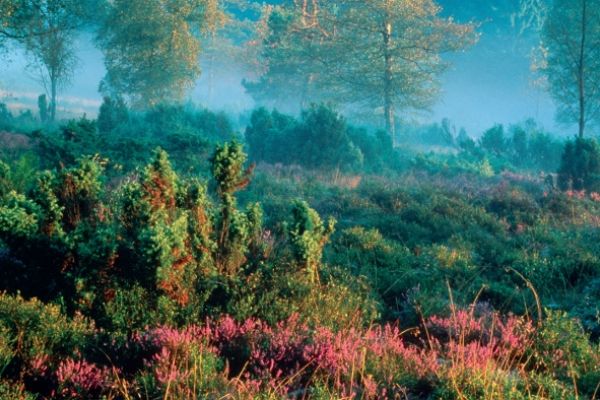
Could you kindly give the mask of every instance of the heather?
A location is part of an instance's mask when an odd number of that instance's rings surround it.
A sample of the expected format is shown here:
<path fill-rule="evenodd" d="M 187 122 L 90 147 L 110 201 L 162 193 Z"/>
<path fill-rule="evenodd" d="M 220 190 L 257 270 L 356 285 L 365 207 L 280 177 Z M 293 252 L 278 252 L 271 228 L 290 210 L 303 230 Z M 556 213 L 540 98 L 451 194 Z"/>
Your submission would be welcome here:
<path fill-rule="evenodd" d="M 286 398 L 560 399 L 597 398 L 600 379 L 599 278 L 597 233 L 600 196 L 595 185 L 595 140 L 561 142 L 528 126 L 510 128 L 515 136 L 527 132 L 521 143 L 495 126 L 476 143 L 465 144 L 455 137 L 448 139 L 452 152 L 423 152 L 417 148 L 396 147 L 381 139 L 383 134 L 356 127 L 325 105 L 311 107 L 298 119 L 262 109 L 252 114 L 243 137 L 224 116 L 189 108 L 161 107 L 140 115 L 128 110 L 128 121 L 140 121 L 156 133 L 124 136 L 142 125 L 81 119 L 27 133 L 27 127 L 11 119 L 12 132 L 4 134 L 0 174 L 0 393 L 3 398 L 36 399 L 107 399 Z M 306 142 L 317 131 L 326 136 L 322 145 L 305 150 L 315 156 L 324 155 L 321 163 L 297 163 L 300 148 L 279 160 L 268 157 L 283 136 Z M 370 152 L 382 157 L 365 159 L 349 157 Z M 422 133 L 437 136 L 442 128 L 433 126 Z M 572 153 L 589 153 L 584 164 Z M 517 151 L 531 151 L 527 164 Z M 536 147 L 545 136 L 549 146 Z M 206 129 L 224 133 L 207 136 Z M 340 144 L 332 154 L 330 142 Z"/>

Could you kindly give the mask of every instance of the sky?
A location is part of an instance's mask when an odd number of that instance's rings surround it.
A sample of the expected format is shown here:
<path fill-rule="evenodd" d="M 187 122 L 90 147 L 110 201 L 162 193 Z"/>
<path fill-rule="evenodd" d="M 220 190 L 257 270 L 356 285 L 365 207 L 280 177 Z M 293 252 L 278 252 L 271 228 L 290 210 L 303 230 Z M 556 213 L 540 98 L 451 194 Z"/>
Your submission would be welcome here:
<path fill-rule="evenodd" d="M 439 100 L 430 112 L 419 116 L 420 123 L 437 122 L 448 117 L 457 128 L 464 127 L 471 136 L 478 136 L 485 130 L 498 123 L 509 125 L 533 118 L 546 129 L 561 135 L 572 135 L 575 131 L 573 127 L 566 128 L 556 124 L 554 118 L 555 108 L 549 94 L 532 84 L 533 78 L 530 68 L 531 62 L 531 51 L 537 40 L 534 36 L 524 37 L 505 31 L 499 32 L 500 23 L 494 13 L 495 8 L 490 8 L 489 17 L 481 18 L 481 37 L 479 42 L 468 50 L 445 57 L 452 65 L 442 77 L 442 92 Z M 68 116 L 95 115 L 101 102 L 97 87 L 105 72 L 101 52 L 94 47 L 91 35 L 82 35 L 77 42 L 79 63 L 70 86 L 64 89 L 60 98 L 59 110 L 69 110 Z M 242 74 L 230 71 L 208 71 L 205 67 L 202 76 L 190 94 L 190 100 L 209 108 L 234 112 L 242 112 L 254 106 L 252 99 L 245 93 L 241 84 Z M 37 97 L 43 90 L 32 71 L 27 68 L 27 60 L 20 50 L 10 52 L 8 61 L 4 59 L 0 61 L 0 99 L 14 108 L 36 108 Z M 213 75 L 213 96 L 208 97 L 208 78 Z"/>
<path fill-rule="evenodd" d="M 531 51 L 534 44 L 532 40 L 512 46 L 496 37 L 483 34 L 476 45 L 467 51 L 447 57 L 452 65 L 442 78 L 442 96 L 433 109 L 432 120 L 439 120 L 445 117 L 450 119 L 458 126 L 463 126 L 472 135 L 476 135 L 497 123 L 508 124 L 521 122 L 529 118 L 535 119 L 541 126 L 558 134 L 567 134 L 573 129 L 560 126 L 555 122 L 555 107 L 548 93 L 534 84 L 534 76 L 531 70 Z"/>

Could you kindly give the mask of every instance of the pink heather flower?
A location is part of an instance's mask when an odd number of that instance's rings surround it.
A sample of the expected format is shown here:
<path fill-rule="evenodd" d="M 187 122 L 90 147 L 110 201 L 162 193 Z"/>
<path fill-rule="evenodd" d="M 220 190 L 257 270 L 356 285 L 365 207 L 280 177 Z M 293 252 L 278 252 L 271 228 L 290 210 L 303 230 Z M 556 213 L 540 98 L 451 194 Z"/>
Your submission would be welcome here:
<path fill-rule="evenodd" d="M 159 327 L 135 336 L 133 341 L 153 351 L 145 365 L 151 368 L 159 383 L 178 382 L 184 383 L 191 377 L 185 366 L 185 358 L 193 345 L 222 357 L 236 357 L 234 362 L 244 364 L 244 372 L 230 382 L 239 393 L 250 397 L 261 391 L 268 391 L 284 397 L 299 390 L 304 390 L 307 384 L 317 376 L 324 378 L 338 394 L 345 394 L 349 397 L 384 398 L 403 393 L 404 388 L 398 386 L 398 375 L 405 375 L 421 378 L 437 374 L 447 364 L 458 369 L 486 368 L 501 364 L 497 360 L 515 360 L 520 358 L 530 344 L 533 330 L 532 324 L 524 319 L 511 316 L 502 319 L 496 314 L 488 311 L 475 315 L 474 309 L 456 311 L 451 317 L 431 317 L 425 324 L 430 334 L 430 346 L 419 346 L 406 343 L 398 327 L 393 325 L 375 326 L 367 330 L 349 329 L 336 332 L 324 327 L 310 328 L 296 315 L 271 327 L 255 319 L 238 322 L 228 315 L 215 321 L 207 320 L 205 324 L 179 329 Z"/>
<path fill-rule="evenodd" d="M 237 336 L 238 336 L 238 326 L 236 322 L 233 318 L 229 316 L 224 316 L 219 322 L 216 331 L 216 335 L 220 338 L 222 338 L 226 340 L 230 340 Z"/>
<path fill-rule="evenodd" d="M 477 319 L 473 317 L 471 311 L 465 310 L 458 310 L 451 316 L 446 318 L 442 317 L 434 316 L 427 321 L 427 325 L 430 329 L 443 331 L 450 337 L 457 337 L 466 334 L 477 334 L 481 332 L 483 327 L 481 319 Z"/>
<path fill-rule="evenodd" d="M 362 384 L 364 388 L 364 397 L 368 398 L 369 399 L 376 398 L 378 393 L 378 386 L 374 379 L 370 376 L 365 376 L 362 381 Z"/>
<path fill-rule="evenodd" d="M 30 369 L 29 371 L 31 374 L 40 376 L 45 374 L 47 372 L 48 368 L 48 359 L 49 359 L 48 355 L 42 354 L 44 355 L 39 355 L 34 358 L 30 361 Z"/>
<path fill-rule="evenodd" d="M 514 316 L 510 316 L 504 320 L 495 313 L 488 313 L 476 318 L 473 313 L 465 310 L 459 310 L 452 316 L 448 318 L 442 318 L 434 317 L 430 318 L 427 324 L 432 333 L 446 341 L 441 344 L 437 341 L 436 346 L 441 352 L 441 357 L 450 361 L 453 369 L 458 370 L 468 369 L 481 370 L 497 365 L 499 360 L 504 367 L 508 367 L 522 356 L 530 344 L 534 328 L 531 322 Z"/>
<path fill-rule="evenodd" d="M 59 385 L 60 395 L 68 398 L 81 399 L 89 398 L 90 395 L 100 393 L 108 388 L 111 374 L 109 369 L 104 367 L 101 368 L 84 360 L 78 361 L 69 358 L 59 364 L 56 373 L 56 377 Z"/>
<path fill-rule="evenodd" d="M 164 385 L 174 382 L 185 382 L 191 375 L 191 371 L 182 368 L 181 369 L 177 359 L 177 355 L 173 353 L 173 351 L 166 347 L 163 347 L 158 354 L 154 355 L 152 362 L 148 365 L 153 367 L 155 376 L 158 382 Z"/>
<path fill-rule="evenodd" d="M 232 382 L 237 392 L 241 395 L 243 395 L 242 398 L 252 398 L 257 397 L 261 390 L 261 381 L 257 379 L 253 379 L 246 375 L 245 379 L 241 379 L 235 378 Z"/>
<path fill-rule="evenodd" d="M 524 350 L 526 346 L 530 344 L 531 337 L 534 332 L 534 328 L 532 322 L 515 316 L 510 316 L 504 322 L 498 319 L 498 330 L 501 343 L 507 348 L 515 350 L 519 349 Z"/>
<path fill-rule="evenodd" d="M 566 195 L 570 198 L 575 198 L 580 199 L 580 200 L 585 198 L 585 190 L 576 191 L 574 190 L 568 190 L 567 192 L 566 190 Z"/>
<path fill-rule="evenodd" d="M 196 326 L 192 326 L 182 329 L 178 329 L 166 326 L 160 326 L 142 333 L 134 334 L 132 339 L 132 343 L 146 348 L 155 348 L 159 350 L 163 347 L 174 349 L 184 348 L 185 347 L 195 343 L 201 343 L 204 337 L 209 337 L 206 333 L 207 329 Z"/>

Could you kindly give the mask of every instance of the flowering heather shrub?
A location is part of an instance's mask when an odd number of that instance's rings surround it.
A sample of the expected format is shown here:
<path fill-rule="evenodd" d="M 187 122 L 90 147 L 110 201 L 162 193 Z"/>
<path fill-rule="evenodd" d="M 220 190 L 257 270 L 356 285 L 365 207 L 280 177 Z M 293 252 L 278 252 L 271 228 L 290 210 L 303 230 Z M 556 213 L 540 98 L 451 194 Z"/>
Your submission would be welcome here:
<path fill-rule="evenodd" d="M 574 190 L 568 190 L 564 193 L 570 198 L 575 198 L 580 200 L 585 199 L 586 195 L 585 190 L 578 190 L 580 191 Z"/>
<path fill-rule="evenodd" d="M 536 331 L 530 321 L 514 316 L 503 318 L 492 312 L 479 313 L 471 310 L 456 310 L 449 318 L 433 317 L 427 320 L 423 328 L 429 340 L 420 344 L 409 343 L 398 328 L 391 325 L 335 331 L 322 327 L 310 328 L 296 315 L 271 327 L 257 320 L 250 319 L 240 323 L 228 317 L 179 330 L 166 327 L 152 329 L 137 336 L 136 341 L 155 350 L 147 359 L 146 366 L 154 371 L 156 381 L 163 387 L 177 388 L 179 395 L 189 398 L 189 386 L 192 379 L 207 383 L 210 375 L 214 385 L 211 393 L 235 391 L 241 398 L 269 397 L 279 398 L 293 394 L 311 397 L 314 391 L 327 389 L 330 395 L 351 398 L 393 398 L 409 394 L 425 396 L 434 391 L 444 398 L 454 398 L 460 393 L 469 394 L 475 398 L 504 398 L 528 385 L 545 399 L 551 393 L 566 393 L 567 387 L 555 380 L 538 376 L 536 370 L 529 372 L 531 349 L 535 342 Z M 198 365 L 208 365 L 198 378 Z M 225 364 L 210 363 L 220 357 Z M 203 354 L 202 358 L 194 359 L 194 354 Z"/>
<path fill-rule="evenodd" d="M 446 318 L 430 317 L 426 323 L 432 349 L 437 351 L 442 362 L 438 372 L 438 378 L 441 383 L 436 392 L 441 398 L 519 398 L 558 399 L 575 398 L 570 395 L 577 390 L 576 376 L 571 382 L 557 380 L 554 374 L 544 375 L 536 361 L 544 351 L 540 341 L 548 343 L 548 331 L 555 334 L 550 334 L 551 340 L 557 340 L 556 325 L 551 319 L 540 329 L 535 329 L 530 320 L 514 316 L 502 317 L 495 313 L 485 312 L 478 314 L 474 308 L 467 310 L 454 310 L 451 316 Z M 553 341 L 551 359 L 556 363 L 565 354 L 559 344 Z M 567 342 L 570 339 L 562 339 L 567 341 L 565 350 L 571 357 L 573 352 L 568 343 L 585 343 L 589 346 L 588 340 Z M 593 353 L 590 348 L 586 353 L 588 364 Z M 565 320 L 565 324 L 573 324 L 573 320 Z M 561 368 L 549 367 L 558 373 Z M 583 356 L 580 349 L 578 356 Z"/>
<path fill-rule="evenodd" d="M 205 345 L 202 340 L 192 340 L 188 333 L 179 334 L 174 331 L 163 331 L 165 342 L 158 353 L 153 356 L 151 360 L 147 361 L 147 367 L 151 369 L 155 380 L 162 393 L 167 399 L 170 393 L 174 398 L 194 398 L 199 395 L 205 396 L 210 395 L 219 395 L 219 389 L 227 386 L 224 374 L 219 371 L 223 368 L 213 348 Z"/>
<path fill-rule="evenodd" d="M 105 367 L 99 367 L 84 360 L 76 361 L 69 358 L 60 363 L 55 373 L 58 384 L 58 391 L 52 395 L 60 398 L 71 399 L 80 399 L 99 398 L 101 394 L 107 390 L 111 383 L 111 373 L 109 369 Z"/>
<path fill-rule="evenodd" d="M 249 319 L 240 324 L 229 317 L 224 317 L 217 321 L 209 321 L 203 326 L 194 326 L 179 330 L 166 327 L 155 328 L 139 335 L 134 339 L 144 347 L 154 348 L 155 352 L 146 361 L 147 367 L 152 368 L 159 385 L 175 387 L 177 383 L 188 382 L 195 374 L 196 362 L 214 360 L 217 355 L 225 360 L 225 371 L 238 390 L 250 396 L 266 393 L 271 393 L 281 396 L 303 390 L 317 380 L 326 383 L 336 392 L 349 396 L 361 393 L 371 393 L 366 397 L 376 397 L 386 393 L 390 395 L 406 390 L 401 384 L 417 381 L 435 373 L 438 367 L 436 351 L 428 352 L 421 348 L 405 343 L 398 328 L 390 326 L 374 327 L 365 331 L 354 329 L 336 332 L 324 327 L 312 329 L 300 321 L 297 314 L 271 328 L 258 320 Z M 216 367 L 212 373 L 212 377 L 219 376 Z M 204 356 L 200 359 L 194 359 L 196 353 Z"/>
<path fill-rule="evenodd" d="M 453 309 L 450 317 L 431 317 L 410 337 L 394 325 L 334 329 L 306 324 L 297 313 L 273 326 L 252 318 L 239 322 L 228 316 L 181 328 L 160 326 L 133 333 L 128 339 L 106 341 L 106 358 L 95 357 L 88 347 L 81 350 L 89 358 L 61 353 L 39 353 L 28 361 L 26 375 L 39 378 L 46 387 L 42 392 L 53 398 L 76 399 L 99 398 L 147 398 L 186 399 L 231 397 L 240 399 L 301 397 L 306 398 L 352 398 L 377 399 L 400 398 L 565 398 L 576 382 L 581 393 L 592 396 L 600 354 L 580 335 L 572 332 L 573 322 L 558 315 L 549 314 L 547 325 L 537 330 L 528 319 L 514 316 L 503 317 L 486 309 Z M 26 386 L 27 391 L 37 388 Z"/>
<path fill-rule="evenodd" d="M 520 361 L 533 341 L 534 328 L 531 322 L 521 317 L 511 316 L 504 318 L 495 313 L 487 312 L 477 315 L 475 309 L 465 310 L 461 309 L 454 311 L 450 317 L 440 317 L 434 316 L 428 319 L 426 326 L 430 335 L 432 335 L 432 345 L 440 350 L 441 354 L 453 361 L 453 371 L 457 368 L 476 369 L 486 369 L 490 363 L 508 363 L 505 367 L 510 368 Z"/>
<path fill-rule="evenodd" d="M 369 398 L 394 398 L 405 393 L 408 386 L 414 386 L 420 381 L 424 381 L 434 376 L 439 367 L 437 352 L 424 349 L 407 343 L 402 339 L 400 330 L 390 325 L 373 327 L 365 331 L 351 329 L 334 333 L 326 329 L 317 329 L 313 336 L 312 343 L 305 348 L 304 358 L 317 366 L 315 375 L 332 386 L 338 392 L 347 396 L 360 395 Z"/>

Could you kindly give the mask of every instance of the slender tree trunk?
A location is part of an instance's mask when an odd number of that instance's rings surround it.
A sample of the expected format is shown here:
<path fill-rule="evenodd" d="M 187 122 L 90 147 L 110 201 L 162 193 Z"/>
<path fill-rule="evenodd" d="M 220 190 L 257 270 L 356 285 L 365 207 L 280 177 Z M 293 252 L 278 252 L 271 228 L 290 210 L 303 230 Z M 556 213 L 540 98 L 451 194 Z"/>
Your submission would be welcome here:
<path fill-rule="evenodd" d="M 303 86 L 301 96 L 300 102 L 301 110 L 307 109 L 309 107 L 310 103 L 310 90 L 312 83 L 313 85 L 314 78 L 315 80 L 314 74 L 310 73 L 307 77 Z"/>
<path fill-rule="evenodd" d="M 384 70 L 384 113 L 386 130 L 391 137 L 394 145 L 396 144 L 395 131 L 395 120 L 393 98 L 393 79 L 391 46 L 392 36 L 392 25 L 390 21 L 385 21 L 383 32 L 384 56 L 385 67 Z"/>
<path fill-rule="evenodd" d="M 53 73 L 50 78 L 51 80 L 51 92 L 50 113 L 50 122 L 54 122 L 56 118 L 56 114 L 57 94 L 57 81 L 56 77 Z"/>
<path fill-rule="evenodd" d="M 579 127 L 579 136 L 581 139 L 584 135 L 586 120 L 586 111 L 585 72 L 585 50 L 586 40 L 587 18 L 587 0 L 582 0 L 581 36 L 581 38 L 578 64 L 578 84 L 579 106 L 579 119 L 578 123 Z"/>
<path fill-rule="evenodd" d="M 302 14 L 301 21 L 303 27 L 306 27 L 307 23 L 306 21 L 306 17 L 308 14 L 307 6 L 308 8 L 307 0 L 303 0 L 302 10 Z"/>
<path fill-rule="evenodd" d="M 208 82 L 207 105 L 208 107 L 212 107 L 213 96 L 214 92 L 214 69 L 213 71 L 215 58 L 214 52 L 215 50 L 215 35 L 211 34 L 210 40 L 211 52 L 209 55 L 208 70 Z"/>

